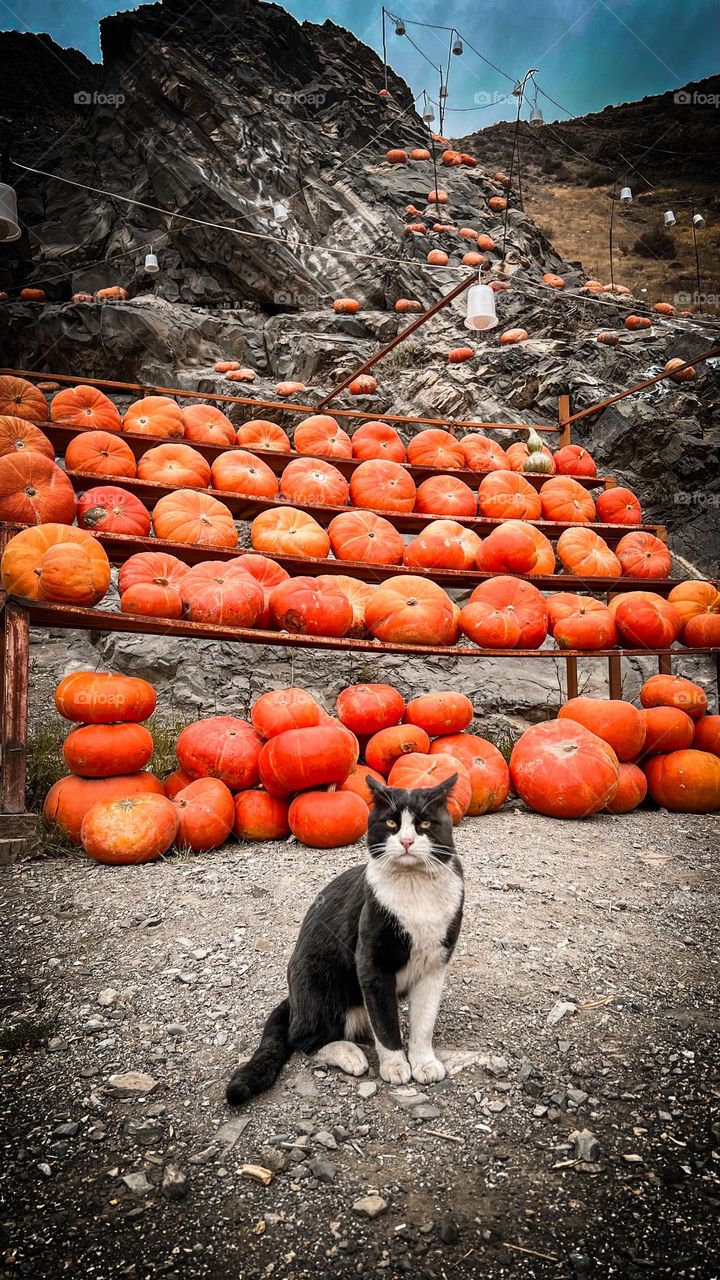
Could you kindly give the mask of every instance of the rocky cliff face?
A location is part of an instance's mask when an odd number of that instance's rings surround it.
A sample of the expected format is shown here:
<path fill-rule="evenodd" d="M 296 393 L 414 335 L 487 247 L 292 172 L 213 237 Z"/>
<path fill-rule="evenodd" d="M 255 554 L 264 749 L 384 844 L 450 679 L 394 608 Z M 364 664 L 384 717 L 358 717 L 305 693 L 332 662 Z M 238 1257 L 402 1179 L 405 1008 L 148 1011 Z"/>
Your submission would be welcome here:
<path fill-rule="evenodd" d="M 47 289 L 48 304 L 0 304 L 0 332 L 5 365 L 227 392 L 212 366 L 221 357 L 238 359 L 258 370 L 252 394 L 271 399 L 276 381 L 295 376 L 309 385 L 303 399 L 311 404 L 407 323 L 391 309 L 399 296 L 430 304 L 460 280 L 459 272 L 426 267 L 427 240 L 404 235 L 407 203 L 424 212 L 435 178 L 430 162 L 392 168 L 383 161 L 387 147 L 421 145 L 427 138 L 406 84 L 390 74 L 391 100 L 382 99 L 383 65 L 373 52 L 334 23 L 300 25 L 278 6 L 225 1 L 187 15 L 183 0 L 169 0 L 103 21 L 101 69 L 41 37 L 0 36 L 0 57 L 27 80 L 34 65 L 42 66 L 46 93 L 0 96 L 0 118 L 13 140 L 13 158 L 73 179 L 81 188 L 26 174 L 16 183 L 25 234 L 17 246 L 0 246 L 0 289 L 33 282 Z M 697 356 L 714 342 L 709 328 L 657 321 L 650 332 L 623 335 L 616 349 L 596 343 L 598 328 L 620 328 L 631 307 L 618 298 L 599 305 L 569 292 L 585 278 L 578 264 L 566 263 L 513 196 L 508 221 L 508 249 L 522 262 L 509 292 L 498 294 L 499 330 L 472 338 L 477 357 L 466 365 L 448 366 L 448 348 L 466 342 L 461 301 L 432 321 L 378 367 L 379 391 L 359 407 L 373 411 L 525 422 L 557 420 L 557 394 L 568 390 L 576 410 L 659 371 L 670 356 Z M 717 362 L 699 366 L 696 383 L 664 384 L 590 419 L 576 433 L 602 466 L 638 490 L 649 517 L 671 526 L 671 547 L 704 572 L 715 572 L 719 548 L 718 407 Z M 149 645 L 115 637 L 98 645 L 107 658 L 121 653 L 137 668 L 152 670 L 186 709 L 241 699 L 258 680 L 298 678 L 304 659 L 265 651 L 251 659 L 236 646 L 226 646 L 222 694 L 216 674 L 187 646 Z M 526 714 L 558 698 L 557 676 L 548 663 L 513 664 L 512 690 L 500 664 L 464 664 L 457 678 L 489 708 Z M 488 210 L 487 199 L 498 191 L 480 133 L 474 147 L 478 168 L 442 170 L 438 182 L 450 192 L 447 211 L 458 226 L 471 225 L 503 242 L 503 223 Z M 82 189 L 91 186 L 283 242 L 279 244 L 180 222 Z M 428 686 L 456 669 L 451 659 L 432 664 L 373 663 L 373 671 Z M 72 291 L 123 283 L 132 299 L 115 307 L 71 305 Z M 322 685 L 369 674 L 355 659 L 322 659 Z M 349 293 L 363 302 L 358 317 L 334 317 L 330 300 Z M 544 271 L 559 271 L 569 286 L 563 295 L 536 289 Z M 498 333 L 520 323 L 531 339 L 517 347 L 500 347 Z M 155 240 L 162 271 L 156 278 L 142 273 L 145 246 Z M 272 202 L 285 199 L 291 215 L 280 229 L 272 220 Z M 54 652 L 60 668 L 69 655 L 64 643 L 42 649 L 46 665 Z M 459 265 L 462 251 L 454 240 L 450 261 Z M 58 55 L 64 70 L 51 73 Z"/>

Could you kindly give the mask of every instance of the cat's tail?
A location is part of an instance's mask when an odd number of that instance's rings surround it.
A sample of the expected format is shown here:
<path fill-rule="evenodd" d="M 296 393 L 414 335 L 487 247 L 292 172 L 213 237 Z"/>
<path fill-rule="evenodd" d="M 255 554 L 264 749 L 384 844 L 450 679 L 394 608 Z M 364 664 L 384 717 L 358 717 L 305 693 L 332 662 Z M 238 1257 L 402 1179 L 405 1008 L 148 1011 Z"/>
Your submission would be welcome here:
<path fill-rule="evenodd" d="M 229 1104 L 240 1105 L 256 1094 L 269 1089 L 292 1054 L 293 1050 L 289 1038 L 290 1006 L 286 998 L 270 1014 L 265 1024 L 260 1043 L 251 1058 L 234 1072 L 227 1086 L 226 1097 Z"/>

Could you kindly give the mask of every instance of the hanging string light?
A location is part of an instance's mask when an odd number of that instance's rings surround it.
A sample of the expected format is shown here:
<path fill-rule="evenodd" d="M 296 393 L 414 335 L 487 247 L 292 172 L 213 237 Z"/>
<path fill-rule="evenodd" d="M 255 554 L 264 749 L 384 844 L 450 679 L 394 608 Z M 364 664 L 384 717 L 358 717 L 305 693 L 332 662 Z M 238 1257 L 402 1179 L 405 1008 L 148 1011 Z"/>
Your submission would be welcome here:
<path fill-rule="evenodd" d="M 692 224 L 694 228 L 698 228 L 705 225 L 705 220 L 703 216 L 699 213 L 693 213 Z"/>
<path fill-rule="evenodd" d="M 17 203 L 15 192 L 12 187 L 0 182 L 0 241 L 8 243 L 19 239 L 21 235 L 21 229 L 18 222 Z"/>
<path fill-rule="evenodd" d="M 288 220 L 289 212 L 286 204 L 282 201 L 275 201 L 273 204 L 273 221 L 278 225 L 282 225 Z"/>
<path fill-rule="evenodd" d="M 457 32 L 455 32 L 455 38 L 452 44 L 452 54 L 458 56 L 463 55 L 463 45 L 462 40 Z"/>
<path fill-rule="evenodd" d="M 395 34 L 398 36 L 406 36 L 406 29 L 405 24 L 402 18 L 396 18 L 395 21 L 396 21 Z"/>
<path fill-rule="evenodd" d="M 147 274 L 155 274 L 159 272 L 159 266 L 158 259 L 154 251 L 154 246 L 151 246 L 150 252 L 146 254 L 144 262 L 144 269 Z"/>
<path fill-rule="evenodd" d="M 423 121 L 428 125 L 434 121 L 435 115 L 429 98 L 425 90 L 423 92 L 423 96 L 424 102 L 422 116 Z"/>
<path fill-rule="evenodd" d="M 633 194 L 631 189 L 628 185 L 621 188 L 619 199 L 622 204 L 630 204 L 633 200 Z"/>
<path fill-rule="evenodd" d="M 666 210 L 663 215 L 664 225 L 667 229 L 669 227 L 674 227 L 676 224 L 676 219 L 673 210 Z"/>
<path fill-rule="evenodd" d="M 480 283 L 481 276 L 478 276 L 479 283 L 470 287 L 467 294 L 466 311 L 464 325 L 467 329 L 477 331 L 485 331 L 496 327 L 499 322 L 496 312 L 495 292 L 487 285 Z"/>

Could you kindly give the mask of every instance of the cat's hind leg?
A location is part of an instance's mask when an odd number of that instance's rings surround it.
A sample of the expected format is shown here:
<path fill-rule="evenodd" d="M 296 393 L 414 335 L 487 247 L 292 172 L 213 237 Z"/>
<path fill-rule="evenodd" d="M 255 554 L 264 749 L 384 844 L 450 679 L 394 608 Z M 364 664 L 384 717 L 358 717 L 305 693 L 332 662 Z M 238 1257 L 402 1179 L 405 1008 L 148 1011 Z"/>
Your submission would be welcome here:
<path fill-rule="evenodd" d="M 336 1067 L 349 1075 L 360 1076 L 368 1071 L 368 1061 L 364 1053 L 356 1043 L 346 1040 L 331 1042 L 322 1047 L 315 1056 L 314 1060 L 317 1065 L 322 1065 Z"/>

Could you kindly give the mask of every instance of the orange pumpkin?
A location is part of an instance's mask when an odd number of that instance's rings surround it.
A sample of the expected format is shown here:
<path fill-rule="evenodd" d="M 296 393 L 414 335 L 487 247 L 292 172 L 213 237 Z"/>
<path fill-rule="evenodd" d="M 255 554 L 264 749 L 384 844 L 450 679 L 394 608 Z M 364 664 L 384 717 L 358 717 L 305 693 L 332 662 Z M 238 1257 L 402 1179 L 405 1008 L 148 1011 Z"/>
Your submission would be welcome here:
<path fill-rule="evenodd" d="M 238 839 L 257 841 L 276 840 L 283 839 L 290 835 L 290 827 L 288 821 L 288 801 L 260 790 L 245 790 L 238 793 L 234 799 L 235 819 L 233 828 Z"/>
<path fill-rule="evenodd" d="M 50 441 L 39 428 L 27 420 L 11 416 L 5 415 L 0 417 L 0 457 L 21 453 L 39 453 L 51 460 L 55 459 L 55 450 Z"/>
<path fill-rule="evenodd" d="M 720 591 L 715 587 L 714 583 L 701 580 L 685 580 L 670 590 L 668 598 L 680 614 L 684 628 L 692 617 L 708 614 L 720 614 Z"/>
<path fill-rule="evenodd" d="M 427 200 L 429 204 L 433 204 L 444 205 L 448 203 L 448 196 L 447 192 L 441 189 L 436 189 L 428 192 Z"/>
<path fill-rule="evenodd" d="M 651 326 L 651 320 L 648 318 L 635 315 L 629 315 L 625 321 L 625 328 L 631 331 L 636 331 L 649 329 Z"/>
<path fill-rule="evenodd" d="M 121 593 L 141 585 L 154 585 L 178 589 L 181 580 L 188 571 L 188 566 L 177 558 L 164 552 L 142 552 L 131 556 L 120 568 L 118 578 L 118 588 Z"/>
<path fill-rule="evenodd" d="M 354 733 L 361 736 L 374 735 L 399 723 L 405 709 L 404 699 L 397 689 L 390 685 L 379 683 L 377 684 L 359 684 L 346 687 L 338 696 L 336 702 L 336 709 L 341 722 Z"/>
<path fill-rule="evenodd" d="M 395 462 L 380 460 L 369 460 L 360 464 L 353 472 L 349 487 L 350 499 L 354 506 L 366 509 L 375 509 L 392 512 L 408 512 L 414 510 L 416 495 L 416 488 L 412 477 L 404 467 Z"/>
<path fill-rule="evenodd" d="M 704 715 L 695 721 L 693 747 L 720 756 L 720 715 Z"/>
<path fill-rule="evenodd" d="M 448 798 L 447 805 L 454 825 L 457 825 L 469 810 L 472 797 L 472 787 L 468 770 L 463 761 L 450 755 L 422 753 L 415 752 L 401 756 L 393 765 L 388 776 L 388 785 L 406 790 L 433 788 L 455 775 L 456 779 Z"/>
<path fill-rule="evenodd" d="M 227 416 L 214 406 L 199 404 L 193 404 L 183 410 L 185 431 L 184 438 L 190 442 L 227 446 L 234 445 L 236 437 L 234 427 Z"/>
<path fill-rule="evenodd" d="M 475 357 L 475 352 L 473 348 L 468 347 L 452 348 L 448 353 L 448 362 L 451 364 L 458 364 L 463 363 Z"/>
<path fill-rule="evenodd" d="M 153 751 L 153 737 L 143 725 L 136 723 L 102 723 L 82 725 L 69 733 L 63 744 L 63 757 L 68 767 L 75 775 L 83 777 L 105 777 L 138 772 L 150 761 Z"/>
<path fill-rule="evenodd" d="M 507 520 L 488 535 L 482 542 L 477 561 L 477 567 L 483 572 L 534 575 L 549 575 L 555 572 L 555 553 L 550 542 L 541 531 L 532 525 L 515 520 Z"/>
<path fill-rule="evenodd" d="M 281 477 L 280 492 L 286 500 L 299 506 L 316 505 L 347 506 L 349 498 L 349 484 L 340 471 L 331 464 L 317 458 L 299 458 L 289 463 L 285 468 Z"/>
<path fill-rule="evenodd" d="M 437 520 L 430 523 L 405 549 L 403 555 L 403 562 L 407 567 L 430 568 L 467 569 L 474 567 L 482 540 L 473 531 L 452 520 Z"/>
<path fill-rule="evenodd" d="M 540 493 L 543 519 L 560 523 L 589 523 L 595 519 L 595 504 L 591 495 L 579 482 L 566 475 L 560 475 L 547 480 L 542 486 Z"/>
<path fill-rule="evenodd" d="M 253 787 L 258 784 L 261 741 L 251 724 L 237 717 L 220 715 L 199 720 L 186 726 L 179 735 L 176 747 L 177 760 L 181 768 L 193 779 L 207 777 L 219 778 L 233 791 Z"/>
<path fill-rule="evenodd" d="M 128 293 L 122 286 L 111 286 L 96 291 L 95 296 L 95 300 L 99 302 L 106 302 L 123 301 L 128 299 Z"/>
<path fill-rule="evenodd" d="M 0 574 L 4 589 L 10 594 L 29 599 L 91 607 L 103 598 L 110 584 L 110 565 L 104 548 L 86 531 L 61 524 L 50 523 L 23 530 L 8 542 L 3 554 Z"/>
<path fill-rule="evenodd" d="M 399 463 L 405 462 L 406 458 L 405 446 L 396 430 L 383 421 L 368 421 L 361 425 L 353 434 L 351 444 L 353 458 L 363 461 L 379 459 Z"/>
<path fill-rule="evenodd" d="M 281 795 L 342 782 L 357 761 L 357 742 L 344 727 L 328 718 L 328 722 L 312 727 L 287 730 L 270 739 L 262 748 L 259 759 L 260 774 L 264 786 L 272 794 Z"/>
<path fill-rule="evenodd" d="M 512 519 L 521 520 L 536 520 L 541 517 L 542 507 L 540 495 L 527 479 L 514 471 L 499 469 L 484 477 L 478 488 L 478 506 L 480 514 L 485 517 L 498 520 Z"/>
<path fill-rule="evenodd" d="M 600 331 L 596 336 L 596 341 L 603 345 L 613 346 L 613 347 L 618 345 L 620 335 L 614 331 Z"/>
<path fill-rule="evenodd" d="M 384 642 L 416 644 L 441 645 L 453 643 L 456 635 L 456 627 L 453 603 L 445 591 L 430 580 L 413 575 L 389 578 L 378 586 L 366 610 L 365 621 L 373 636 Z"/>
<path fill-rule="evenodd" d="M 646 734 L 646 727 L 642 713 L 630 703 L 619 699 L 607 699 L 584 697 L 575 697 L 566 702 L 558 711 L 558 719 L 569 719 L 581 724 L 611 746 L 620 761 L 631 761 L 642 752 Z"/>
<path fill-rule="evenodd" d="M 142 454 L 141 460 L 137 464 L 137 475 L 142 480 L 150 480 L 152 484 L 170 485 L 174 489 L 208 489 L 210 484 L 210 465 L 201 454 L 189 444 L 156 444 L 154 448 Z"/>
<path fill-rule="evenodd" d="M 336 574 L 331 576 L 321 575 L 315 580 L 319 583 L 326 583 L 330 582 L 347 597 L 352 609 L 352 623 L 346 634 L 351 637 L 362 638 L 367 638 L 369 633 L 365 623 L 365 611 L 374 591 L 374 587 L 365 582 L 349 576 Z"/>
<path fill-rule="evenodd" d="M 82 778 L 71 775 L 62 778 L 50 788 L 43 805 L 43 816 L 46 823 L 57 824 L 73 843 L 79 844 L 83 820 L 88 812 L 102 801 L 126 799 L 143 794 L 163 795 L 163 785 L 152 773 L 143 771 L 135 774 L 93 779 Z"/>
<path fill-rule="evenodd" d="M 705 613 L 692 617 L 684 626 L 681 639 L 684 644 L 692 648 L 700 648 L 707 647 L 716 648 L 720 647 L 720 614 L 714 613 Z"/>
<path fill-rule="evenodd" d="M 565 289 L 565 280 L 559 275 L 552 273 L 545 273 L 542 277 L 542 281 L 546 286 L 557 289 Z"/>
<path fill-rule="evenodd" d="M 216 373 L 224 373 L 237 370 L 240 368 L 239 362 L 235 361 L 220 361 L 213 366 Z"/>
<path fill-rule="evenodd" d="M 147 720 L 154 712 L 157 700 L 153 687 L 144 679 L 113 673 L 104 673 L 92 671 L 78 671 L 66 676 L 56 687 L 54 699 L 56 709 L 61 716 L 72 721 L 87 724 L 107 724 L 121 721 L 139 723 Z"/>
<path fill-rule="evenodd" d="M 148 435 L 168 439 L 177 439 L 183 437 L 185 433 L 184 416 L 183 412 L 174 400 L 163 396 L 148 396 L 132 403 L 123 417 L 122 429 L 130 434 Z"/>
<path fill-rule="evenodd" d="M 508 206 L 508 202 L 505 197 L 497 196 L 491 196 L 488 201 L 488 206 L 491 211 L 497 213 L 504 212 Z"/>
<path fill-rule="evenodd" d="M 295 428 L 293 442 L 296 452 L 321 457 L 352 457 L 352 444 L 350 436 L 332 416 L 319 414 L 306 418 Z"/>
<path fill-rule="evenodd" d="M 235 818 L 235 806 L 232 794 L 224 782 L 214 778 L 202 778 L 191 782 L 175 796 L 173 801 L 178 815 L 176 842 L 180 848 L 188 848 L 194 852 L 203 852 L 217 848 L 225 842 L 233 829 Z"/>
<path fill-rule="evenodd" d="M 640 698 L 643 708 L 651 708 L 661 706 L 674 707 L 684 711 L 694 719 L 698 719 L 707 713 L 708 705 L 707 695 L 701 686 L 683 677 L 660 674 L 646 680 L 641 690 Z"/>
<path fill-rule="evenodd" d="M 303 689 L 291 687 L 267 692 L 254 702 L 251 712 L 251 719 L 253 727 L 260 736 L 267 740 L 290 729 L 313 727 L 320 723 L 320 708 L 314 697 Z"/>
<path fill-rule="evenodd" d="M 387 777 L 397 760 L 403 756 L 413 753 L 428 754 L 430 747 L 429 735 L 417 725 L 392 725 L 377 731 L 368 741 L 365 750 L 366 764 L 383 777 Z"/>
<path fill-rule="evenodd" d="M 478 249 L 484 252 L 492 252 L 496 247 L 496 243 L 490 235 L 483 233 L 477 236 L 476 245 Z"/>
<path fill-rule="evenodd" d="M 238 446 L 256 450 L 264 450 L 282 452 L 291 452 L 291 444 L 284 430 L 275 423 L 262 419 L 249 421 L 241 426 L 236 433 L 236 442 Z"/>
<path fill-rule="evenodd" d="M 99 389 L 85 384 L 61 390 L 53 398 L 50 408 L 50 416 L 53 421 L 84 429 L 95 429 L 119 432 L 122 428 L 122 421 L 119 411 L 110 399 Z"/>
<path fill-rule="evenodd" d="M 94 298 L 93 294 L 82 292 L 72 294 L 71 301 L 76 304 L 89 304 L 94 302 Z"/>
<path fill-rule="evenodd" d="M 664 371 L 670 374 L 673 381 L 677 383 L 689 382 L 695 380 L 696 376 L 696 370 L 683 359 L 675 358 L 668 361 L 664 367 Z"/>
<path fill-rule="evenodd" d="M 406 164 L 408 159 L 407 151 L 399 148 L 387 150 L 385 158 L 389 164 Z"/>
<path fill-rule="evenodd" d="M 657 537 L 647 532 L 637 531 L 625 535 L 617 544 L 616 553 L 625 575 L 636 578 L 666 578 L 670 575 L 672 564 L 671 555 L 666 545 Z"/>
<path fill-rule="evenodd" d="M 592 530 L 584 527 L 564 530 L 557 542 L 557 554 L 567 572 L 582 577 L 591 577 L 614 578 L 622 575 L 622 567 L 620 561 L 604 540 Z"/>
<path fill-rule="evenodd" d="M 479 648 L 498 649 L 538 649 L 542 644 L 548 631 L 548 611 L 544 598 L 534 585 L 513 577 L 501 575 L 477 585 L 461 614 L 460 624 L 463 631 Z"/>
<path fill-rule="evenodd" d="M 617 486 L 602 491 L 598 496 L 596 502 L 596 516 L 597 520 L 604 523 L 626 525 L 636 525 L 642 523 L 642 511 L 640 503 L 635 494 L 627 488 Z"/>
<path fill-rule="evenodd" d="M 462 441 L 456 439 L 447 431 L 440 429 L 428 429 L 420 432 L 411 439 L 407 448 L 408 462 L 413 465 L 430 467 L 442 470 L 461 469 L 466 464 Z"/>
<path fill-rule="evenodd" d="M 355 764 L 347 777 L 338 787 L 339 792 L 350 792 L 360 797 L 370 810 L 374 805 L 374 799 L 367 782 L 369 777 L 378 782 L 384 782 L 383 777 L 377 771 L 370 768 L 366 765 Z"/>
<path fill-rule="evenodd" d="M 269 603 L 271 592 L 280 583 L 287 580 L 290 576 L 287 571 L 274 561 L 261 554 L 243 553 L 239 567 L 252 576 L 260 586 L 263 592 L 263 608 L 254 625 L 259 628 L 268 629 L 272 627 L 272 618 Z"/>
<path fill-rule="evenodd" d="M 522 328 L 513 328 L 504 332 L 500 337 L 500 345 L 512 345 L 527 341 L 529 336 L 527 331 Z"/>
<path fill-rule="evenodd" d="M 264 609 L 264 595 L 262 587 L 243 565 L 244 556 L 230 561 L 211 560 L 193 565 L 181 579 L 178 589 L 182 600 L 184 616 L 191 621 L 243 627 L 253 627 Z"/>
<path fill-rule="evenodd" d="M 394 309 L 398 314 L 417 313 L 421 313 L 424 309 L 423 304 L 416 300 L 402 298 L 397 300 L 394 305 Z"/>
<path fill-rule="evenodd" d="M 279 507 L 263 512 L 254 519 L 251 528 L 251 540 L 254 550 L 272 555 L 309 557 L 324 559 L 330 554 L 330 540 L 326 532 L 311 516 L 294 507 Z"/>
<path fill-rule="evenodd" d="M 32 287 L 25 287 L 20 290 L 20 300 L 41 303 L 46 302 L 46 294 L 44 290 Z"/>
<path fill-rule="evenodd" d="M 467 770 L 471 786 L 471 798 L 468 810 L 468 817 L 495 811 L 501 807 L 509 793 L 510 779 L 508 766 L 501 752 L 489 742 L 477 736 L 463 733 L 456 733 L 451 735 L 439 737 L 430 745 L 429 754 L 448 756 L 461 762 Z"/>
<path fill-rule="evenodd" d="M 279 485 L 276 475 L 268 465 L 252 453 L 243 449 L 237 449 L 221 454 L 213 461 L 211 471 L 213 488 L 219 490 L 251 497 L 276 499 L 279 491 Z"/>
<path fill-rule="evenodd" d="M 238 533 L 231 513 L 225 505 L 215 498 L 201 491 L 185 490 L 163 496 L 154 507 L 153 523 L 156 536 L 160 538 L 198 545 L 210 545 L 233 549 L 237 545 Z"/>
<path fill-rule="evenodd" d="M 305 846 L 313 848 L 334 848 L 354 843 L 362 838 L 368 827 L 369 808 L 361 797 L 349 791 L 338 790 L 334 792 L 311 791 L 295 797 L 288 810 L 288 822 L 293 835 Z"/>
<path fill-rule="evenodd" d="M 479 433 L 470 433 L 462 438 L 460 442 L 465 466 L 473 470 L 484 472 L 507 471 L 511 469 L 505 450 L 498 443 Z"/>
<path fill-rule="evenodd" d="M 175 588 L 154 583 L 138 583 L 122 593 L 120 599 L 120 610 L 124 613 L 148 617 L 161 617 L 173 619 L 181 619 L 183 612 L 182 598 Z"/>
<path fill-rule="evenodd" d="M 474 715 L 472 701 L 465 695 L 454 690 L 436 691 L 416 697 L 407 704 L 404 715 L 404 721 L 422 728 L 431 738 L 441 735 L 462 733 L 471 723 Z"/>
<path fill-rule="evenodd" d="M 452 167 L 460 165 L 461 161 L 460 153 L 452 149 L 446 149 L 441 156 L 441 163 L 447 167 Z"/>
<path fill-rule="evenodd" d="M 611 748 L 583 726 L 570 719 L 559 719 L 534 725 L 523 734 L 513 749 L 510 760 L 511 783 L 517 795 L 534 811 L 558 818 L 583 818 L 603 810 L 613 799 L 619 786 L 619 763 Z"/>
<path fill-rule="evenodd" d="M 524 442 L 516 442 L 509 446 L 506 452 L 506 457 L 509 464 L 513 471 L 520 473 L 524 473 L 529 457 L 529 452 L 527 446 Z M 542 450 L 543 457 L 547 459 L 549 464 L 549 474 L 555 473 L 555 460 L 554 456 L 548 447 L 544 446 Z"/>
<path fill-rule="evenodd" d="M 355 396 L 367 395 L 372 394 L 377 390 L 377 382 L 375 378 L 369 375 L 360 375 L 351 381 L 348 387 L 349 393 Z"/>
<path fill-rule="evenodd" d="M 333 576 L 291 578 L 274 589 L 270 597 L 270 609 L 275 625 L 281 630 L 311 635 L 340 636 L 346 635 L 353 622 L 353 609 L 346 595 L 335 585 Z"/>
<path fill-rule="evenodd" d="M 238 368 L 225 374 L 226 380 L 237 382 L 255 382 L 257 375 L 254 370 L 247 368 Z"/>
<path fill-rule="evenodd" d="M 563 447 L 554 454 L 556 472 L 560 475 L 578 475 L 592 477 L 597 476 L 597 465 L 589 453 L 579 445 L 570 444 Z"/>
<path fill-rule="evenodd" d="M 82 495 L 77 506 L 78 524 L 81 528 L 143 537 L 150 533 L 151 523 L 150 513 L 141 501 L 134 494 L 116 486 L 109 485 L 92 488 Z"/>
<path fill-rule="evenodd" d="M 430 265 L 446 267 L 449 262 L 448 254 L 441 250 L 433 249 L 427 255 L 427 263 Z"/>
<path fill-rule="evenodd" d="M 0 458 L 0 520 L 10 523 L 38 525 L 50 521 L 72 524 L 76 510 L 75 492 L 69 479 L 59 466 L 43 454 L 25 451 L 15 451 Z"/>
<path fill-rule="evenodd" d="M 415 234 L 420 235 L 425 235 L 427 232 L 427 228 L 425 224 L 420 222 L 416 222 L 407 225 L 404 229 L 404 234 L 407 235 Z"/>
<path fill-rule="evenodd" d="M 621 640 L 632 646 L 640 648 L 660 649 L 670 647 L 678 637 L 682 626 L 680 615 L 671 603 L 653 592 L 638 592 L 624 593 L 614 598 L 610 604 Z"/>
<path fill-rule="evenodd" d="M 625 763 L 621 762 L 619 768 L 619 779 L 618 788 L 613 798 L 606 806 L 607 811 L 614 814 L 621 814 L 633 811 L 644 801 L 647 793 L 647 780 L 644 772 L 640 767 L 632 763 Z"/>
<path fill-rule="evenodd" d="M 486 260 L 483 254 L 473 251 L 469 251 L 463 255 L 462 260 L 463 265 L 474 267 L 481 267 Z"/>
<path fill-rule="evenodd" d="M 306 384 L 299 381 L 283 381 L 276 384 L 275 391 L 277 395 L 288 398 L 306 389 Z"/>
<path fill-rule="evenodd" d="M 100 802 L 86 814 L 81 827 L 81 842 L 86 852 L 98 862 L 111 865 L 134 865 L 154 861 L 169 849 L 175 838 L 178 822 L 177 812 L 172 802 L 163 795 L 143 794 L 115 800 Z"/>
<path fill-rule="evenodd" d="M 334 556 L 338 560 L 378 564 L 400 564 L 403 560 L 404 546 L 402 536 L 389 521 L 370 511 L 359 510 L 340 514 L 333 518 L 328 527 L 328 533 Z"/>
<path fill-rule="evenodd" d="M 547 602 L 550 630 L 559 647 L 564 649 L 585 650 L 609 649 L 618 643 L 617 628 L 611 611 L 605 604 L 591 597 L 571 593 L 559 592 L 551 596 Z"/>
<path fill-rule="evenodd" d="M 412 150 L 411 154 L 411 158 L 417 161 L 424 160 L 428 160 L 431 158 L 431 154 L 426 148 L 417 148 Z"/>
<path fill-rule="evenodd" d="M 357 300 L 350 298 L 341 298 L 334 301 L 332 305 L 333 311 L 337 314 L 356 314 L 360 309 L 360 304 Z M 402 155 L 405 156 L 403 151 Z"/>
<path fill-rule="evenodd" d="M 68 470 L 92 474 L 108 478 L 134 478 L 136 474 L 136 464 L 135 457 L 129 445 L 119 437 L 106 431 L 88 431 L 70 441 L 67 446 L 65 456 L 65 463 Z"/>
<path fill-rule="evenodd" d="M 677 812 L 710 813 L 720 809 L 720 760 L 711 753 L 691 749 L 673 751 L 667 754 L 657 756 L 647 762 L 645 768 L 649 793 L 655 802 L 665 808 Z"/>
<path fill-rule="evenodd" d="M 692 718 L 683 710 L 672 706 L 658 705 L 642 711 L 646 732 L 643 753 L 646 757 L 689 747 L 693 741 L 694 729 Z"/>
<path fill-rule="evenodd" d="M 419 485 L 416 495 L 415 510 L 421 513 L 443 515 L 451 517 L 471 517 L 477 515 L 477 499 L 475 493 L 464 481 L 451 476 L 439 475 L 428 478 Z"/>

